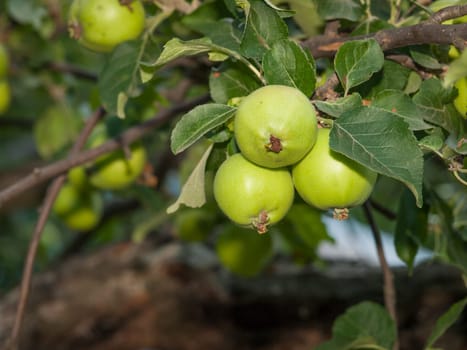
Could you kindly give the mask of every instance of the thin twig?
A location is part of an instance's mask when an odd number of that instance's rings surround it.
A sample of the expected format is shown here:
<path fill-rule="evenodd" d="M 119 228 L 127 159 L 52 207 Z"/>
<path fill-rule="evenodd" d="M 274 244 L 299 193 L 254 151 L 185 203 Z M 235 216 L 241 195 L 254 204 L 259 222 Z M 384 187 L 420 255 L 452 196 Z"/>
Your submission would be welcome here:
<path fill-rule="evenodd" d="M 374 200 L 370 199 L 369 202 L 372 208 L 373 208 L 388 219 L 391 220 L 395 220 L 397 217 L 396 213 L 389 209 L 385 207 L 379 203 Z"/>
<path fill-rule="evenodd" d="M 336 73 L 333 73 L 326 81 L 323 85 L 317 88 L 315 92 L 313 97 L 319 100 L 333 100 L 337 99 L 338 95 L 338 94 L 335 90 L 337 86 L 338 86 L 340 82 Z"/>
<path fill-rule="evenodd" d="M 209 95 L 204 95 L 190 101 L 183 103 L 162 111 L 157 116 L 127 130 L 117 137 L 106 142 L 95 148 L 81 152 L 72 157 L 64 159 L 43 167 L 34 169 L 32 173 L 19 180 L 15 183 L 0 192 L 0 207 L 9 200 L 21 193 L 63 173 L 74 167 L 84 164 L 93 160 L 102 155 L 119 149 L 134 142 L 150 132 L 154 129 L 170 121 L 172 117 L 188 110 L 202 103 L 209 101 Z"/>
<path fill-rule="evenodd" d="M 384 251 L 382 241 L 381 234 L 373 216 L 369 202 L 367 201 L 363 206 L 366 218 L 371 228 L 377 252 L 378 257 L 383 274 L 384 285 L 383 289 L 385 306 L 390 316 L 394 321 L 397 329 L 396 295 L 396 293 L 393 274 L 387 262 Z M 392 350 L 399 350 L 399 345 L 398 338 L 397 336 Z"/>
<path fill-rule="evenodd" d="M 33 128 L 34 124 L 35 121 L 31 118 L 27 119 L 25 118 L 11 117 L 7 117 L 3 116 L 0 120 L 0 128 L 14 128 L 30 130 Z"/>
<path fill-rule="evenodd" d="M 87 80 L 94 82 L 98 80 L 98 75 L 91 71 L 82 68 L 78 66 L 67 63 L 55 62 L 49 62 L 45 64 L 46 68 L 47 68 L 57 72 L 64 73 L 68 73 L 82 79 Z"/>
<path fill-rule="evenodd" d="M 29 295 L 33 271 L 34 263 L 42 234 L 44 228 L 55 200 L 60 190 L 66 179 L 66 175 L 64 174 L 59 176 L 53 181 L 48 190 L 42 207 L 41 208 L 39 218 L 35 227 L 29 246 L 25 264 L 23 270 L 23 274 L 20 289 L 20 293 L 14 325 L 9 339 L 7 340 L 6 349 L 17 350 L 19 338 Z M 98 109 L 88 121 L 85 126 L 70 152 L 70 157 L 76 156 L 84 146 L 87 139 L 95 126 L 105 113 L 103 109 Z"/>

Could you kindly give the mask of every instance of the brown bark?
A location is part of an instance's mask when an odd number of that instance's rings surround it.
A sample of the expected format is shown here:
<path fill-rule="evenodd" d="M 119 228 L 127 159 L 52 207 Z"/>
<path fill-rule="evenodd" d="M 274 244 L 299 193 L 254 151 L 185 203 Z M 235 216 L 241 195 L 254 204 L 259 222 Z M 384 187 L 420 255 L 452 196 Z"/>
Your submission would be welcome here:
<path fill-rule="evenodd" d="M 384 51 L 405 47 L 412 45 L 433 44 L 446 45 L 453 44 L 458 47 L 465 47 L 467 40 L 467 24 L 445 25 L 429 22 L 423 22 L 414 26 L 389 29 L 366 35 L 354 36 L 317 36 L 302 42 L 303 47 L 309 49 L 314 58 L 327 57 L 333 57 L 341 45 L 347 41 L 374 38 L 379 44 Z"/>

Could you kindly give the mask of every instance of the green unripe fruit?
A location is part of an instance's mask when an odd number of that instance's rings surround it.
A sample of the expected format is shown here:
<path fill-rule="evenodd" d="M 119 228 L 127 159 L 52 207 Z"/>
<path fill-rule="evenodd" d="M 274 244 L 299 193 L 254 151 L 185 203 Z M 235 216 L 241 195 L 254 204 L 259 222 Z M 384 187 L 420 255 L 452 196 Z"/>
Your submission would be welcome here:
<path fill-rule="evenodd" d="M 78 204 L 70 211 L 62 215 L 63 222 L 71 229 L 73 230 L 82 232 L 91 230 L 97 227 L 102 215 L 103 209 L 103 204 L 100 196 L 96 191 L 82 195 Z"/>
<path fill-rule="evenodd" d="M 84 46 L 92 50 L 99 52 L 109 52 L 116 46 L 121 43 L 130 40 L 136 39 L 143 31 L 145 24 L 145 11 L 141 1 L 135 1 L 109 0 L 74 0 L 69 12 L 69 28 L 71 36 L 76 39 Z"/>
<path fill-rule="evenodd" d="M 279 85 L 269 85 L 256 90 L 242 100 L 238 108 L 234 121 L 234 130 L 236 142 L 245 158 L 252 162 L 265 167 L 275 168 L 287 166 L 299 162 L 312 147 L 316 139 L 317 122 L 315 109 L 306 96 L 299 90 L 291 87 Z"/>
<path fill-rule="evenodd" d="M 235 274 L 246 277 L 251 277 L 258 274 L 269 262 L 272 255 L 272 242 L 271 235 L 259 235 L 251 230 L 232 225 L 228 225 L 224 230 L 220 232 L 219 236 L 216 242 L 216 251 L 222 265 L 228 270 Z"/>
<path fill-rule="evenodd" d="M 260 233 L 266 232 L 269 225 L 276 223 L 284 217 L 292 204 L 294 197 L 294 189 L 292 179 L 289 171 L 283 168 L 273 169 L 261 167 L 248 161 L 240 154 L 235 154 L 222 163 L 217 172 L 214 179 L 214 197 L 221 210 L 234 222 L 242 226 L 255 228 Z"/>
<path fill-rule="evenodd" d="M 66 226 L 73 230 L 80 231 L 87 231 L 96 227 L 100 220 L 102 214 L 103 208 L 102 200 L 98 192 L 94 192 L 82 191 L 82 189 L 76 187 L 72 184 L 68 182 L 63 185 L 54 203 L 53 208 L 54 213 L 58 215 L 62 219 Z"/>
<path fill-rule="evenodd" d="M 192 242 L 199 241 L 204 241 L 211 232 L 215 217 L 210 211 L 200 208 L 189 208 L 177 214 L 174 221 L 174 227 L 177 236 L 183 240 Z"/>
<path fill-rule="evenodd" d="M 330 149 L 329 145 L 330 129 L 319 129 L 317 141 L 311 151 L 298 163 L 293 167 L 292 172 L 294 184 L 297 191 L 304 201 L 313 206 L 321 210 L 332 209 L 342 209 L 349 208 L 363 204 L 367 199 L 372 191 L 377 178 L 377 174 L 371 170 L 345 156 Z"/>
<path fill-rule="evenodd" d="M 10 86 L 7 80 L 0 80 L 0 115 L 5 113 L 8 109 L 10 105 L 11 99 L 11 93 Z"/>
<path fill-rule="evenodd" d="M 138 142 L 130 146 L 130 157 L 127 158 L 122 150 L 116 151 L 101 157 L 91 166 L 89 173 L 89 180 L 91 184 L 100 189 L 115 190 L 119 190 L 128 186 L 137 179 L 144 169 L 147 157 L 146 151 L 143 145 L 139 142 Z"/>
<path fill-rule="evenodd" d="M 69 183 L 65 183 L 60 190 L 57 196 L 53 206 L 53 211 L 58 215 L 63 215 L 73 210 L 78 204 L 80 200 L 80 193 L 76 187 Z"/>
<path fill-rule="evenodd" d="M 9 57 L 7 51 L 4 46 L 0 44 L 0 79 L 4 79 L 7 75 L 9 66 Z"/>
<path fill-rule="evenodd" d="M 85 189 L 88 185 L 88 180 L 86 172 L 86 169 L 82 166 L 78 166 L 74 168 L 73 168 L 68 172 L 68 176 L 67 178 L 70 183 L 75 187 L 79 189 Z"/>
<path fill-rule="evenodd" d="M 455 86 L 458 90 L 458 95 L 453 102 L 455 107 L 459 113 L 463 116 L 464 119 L 467 119 L 467 77 L 466 77 L 459 79 L 455 84 Z"/>

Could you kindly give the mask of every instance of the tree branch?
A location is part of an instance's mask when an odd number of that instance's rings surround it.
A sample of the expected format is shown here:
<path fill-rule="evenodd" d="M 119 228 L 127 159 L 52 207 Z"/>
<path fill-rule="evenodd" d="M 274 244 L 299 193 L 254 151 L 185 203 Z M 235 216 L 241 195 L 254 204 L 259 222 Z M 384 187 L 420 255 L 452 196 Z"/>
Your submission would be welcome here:
<path fill-rule="evenodd" d="M 456 5 L 452 6 L 449 6 L 442 9 L 438 11 L 429 18 L 428 21 L 435 23 L 441 23 L 447 20 L 458 18 L 467 15 L 467 5 Z"/>
<path fill-rule="evenodd" d="M 384 251 L 380 232 L 374 219 L 371 209 L 370 203 L 367 201 L 363 206 L 364 212 L 371 229 L 375 243 L 378 257 L 383 274 L 384 285 L 383 289 L 384 295 L 384 300 L 386 308 L 389 314 L 394 321 L 397 327 L 396 297 L 396 293 L 394 283 L 394 278 L 391 270 L 387 262 Z M 398 350 L 399 346 L 397 336 L 395 343 L 392 350 Z"/>
<path fill-rule="evenodd" d="M 374 38 L 380 45 L 384 51 L 412 45 L 431 44 L 447 45 L 452 44 L 461 49 L 467 46 L 467 24 L 442 25 L 431 20 L 427 20 L 419 24 L 411 26 L 384 30 L 366 35 L 338 37 L 318 36 L 309 39 L 300 43 L 304 48 L 309 49 L 314 58 L 333 57 L 341 45 L 348 41 L 361 40 L 370 38 Z M 463 5 L 461 13 L 467 14 L 467 5 Z"/>
<path fill-rule="evenodd" d="M 23 271 L 23 275 L 20 290 L 20 295 L 17 308 L 16 315 L 11 335 L 6 345 L 6 349 L 17 349 L 21 327 L 26 308 L 31 285 L 34 263 L 43 230 L 55 200 L 60 190 L 66 179 L 66 175 L 64 174 L 56 178 L 50 186 L 47 193 L 29 245 L 27 256 Z M 87 122 L 79 137 L 70 152 L 70 158 L 79 153 L 85 144 L 94 127 L 105 114 L 104 109 L 99 109 Z"/>
<path fill-rule="evenodd" d="M 98 147 L 79 153 L 69 158 L 64 159 L 43 167 L 34 169 L 33 172 L 0 192 L 0 206 L 17 195 L 41 183 L 66 172 L 72 168 L 86 163 L 93 160 L 102 155 L 116 150 L 134 142 L 154 129 L 166 123 L 173 117 L 178 114 L 186 111 L 198 105 L 209 101 L 209 95 L 204 95 L 190 101 L 177 105 L 172 108 L 164 110 L 157 116 L 129 129 L 114 139 L 109 140 Z"/>

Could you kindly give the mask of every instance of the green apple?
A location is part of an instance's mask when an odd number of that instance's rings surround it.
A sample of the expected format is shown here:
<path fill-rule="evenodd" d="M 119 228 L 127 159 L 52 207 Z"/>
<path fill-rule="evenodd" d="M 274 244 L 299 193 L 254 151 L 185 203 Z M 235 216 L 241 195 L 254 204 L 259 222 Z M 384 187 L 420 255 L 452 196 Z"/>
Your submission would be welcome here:
<path fill-rule="evenodd" d="M 76 39 L 84 46 L 92 50 L 99 52 L 109 52 L 116 46 L 121 43 L 126 41 L 135 39 L 141 35 L 145 25 L 145 11 L 141 1 L 109 0 L 74 0 L 70 8 L 68 24 L 71 36 Z"/>
<path fill-rule="evenodd" d="M 345 156 L 330 149 L 329 145 L 330 129 L 321 128 L 318 132 L 318 138 L 314 147 L 302 160 L 293 167 L 292 172 L 293 179 L 296 190 L 305 202 L 319 209 L 325 210 L 330 209 L 346 209 L 363 204 L 367 199 L 372 191 L 377 178 L 377 174 L 371 170 Z"/>
<path fill-rule="evenodd" d="M 234 129 L 235 139 L 244 157 L 250 161 L 264 167 L 275 168 L 287 166 L 298 162 L 312 147 L 316 139 L 317 124 L 316 111 L 307 97 L 299 90 L 293 87 L 278 85 L 268 85 L 254 91 L 241 101 L 234 119 Z"/>
<path fill-rule="evenodd" d="M 221 210 L 234 222 L 242 226 L 255 228 L 258 233 L 265 233 L 269 226 L 281 220 L 287 213 L 294 199 L 294 188 L 290 172 L 284 168 L 269 168 L 261 167 L 249 161 L 241 154 L 237 153 L 223 162 L 216 173 L 214 180 L 214 197 Z"/>

